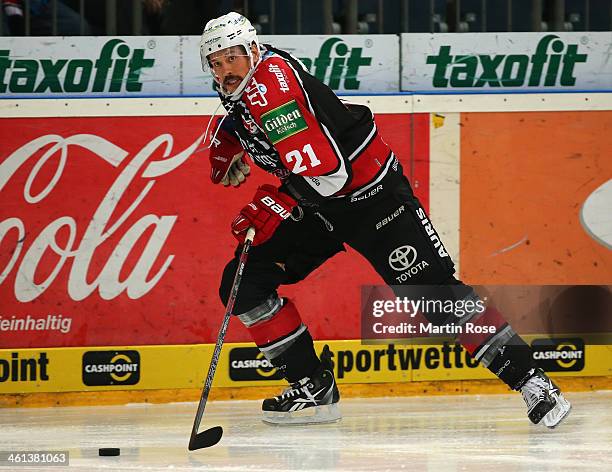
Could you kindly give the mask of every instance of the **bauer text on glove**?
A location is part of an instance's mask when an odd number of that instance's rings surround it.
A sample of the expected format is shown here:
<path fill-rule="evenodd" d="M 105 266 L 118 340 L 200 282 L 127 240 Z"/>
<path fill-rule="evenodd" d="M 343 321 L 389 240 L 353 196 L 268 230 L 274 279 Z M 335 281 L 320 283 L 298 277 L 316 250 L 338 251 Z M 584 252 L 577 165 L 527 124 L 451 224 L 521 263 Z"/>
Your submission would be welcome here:
<path fill-rule="evenodd" d="M 253 226 L 256 231 L 254 245 L 261 244 L 270 239 L 282 221 L 290 217 L 291 213 L 297 202 L 290 196 L 278 191 L 280 190 L 269 184 L 259 187 L 252 202 L 245 206 L 234 220 L 231 226 L 233 235 L 241 242 L 244 240 L 244 234 L 249 227 Z"/>

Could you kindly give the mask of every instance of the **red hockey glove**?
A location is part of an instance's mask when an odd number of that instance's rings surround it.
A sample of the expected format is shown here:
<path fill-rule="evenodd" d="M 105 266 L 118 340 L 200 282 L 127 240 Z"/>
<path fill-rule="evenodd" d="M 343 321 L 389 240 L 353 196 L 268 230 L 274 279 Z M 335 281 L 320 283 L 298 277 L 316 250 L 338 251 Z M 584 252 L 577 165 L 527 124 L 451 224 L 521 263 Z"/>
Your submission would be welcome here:
<path fill-rule="evenodd" d="M 244 241 L 244 234 L 250 226 L 254 227 L 256 231 L 255 237 L 253 243 L 255 245 L 261 244 L 270 239 L 281 222 L 291 216 L 291 212 L 297 202 L 289 195 L 279 192 L 279 190 L 270 184 L 266 184 L 259 187 L 252 202 L 245 206 L 234 220 L 231 226 L 233 234 L 240 243 Z"/>
<path fill-rule="evenodd" d="M 222 126 L 212 143 L 209 158 L 211 166 L 211 179 L 214 184 L 221 183 L 226 186 L 230 185 L 237 187 L 243 182 L 250 173 L 250 167 L 242 159 L 244 155 L 243 149 L 236 137 L 222 125 Z"/>

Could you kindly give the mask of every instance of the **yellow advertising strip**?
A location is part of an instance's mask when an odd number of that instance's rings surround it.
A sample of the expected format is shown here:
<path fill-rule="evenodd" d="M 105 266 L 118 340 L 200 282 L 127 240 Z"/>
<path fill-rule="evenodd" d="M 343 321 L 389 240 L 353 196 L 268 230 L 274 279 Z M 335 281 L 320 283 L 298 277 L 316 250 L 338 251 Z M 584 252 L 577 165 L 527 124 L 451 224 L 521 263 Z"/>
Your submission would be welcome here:
<path fill-rule="evenodd" d="M 213 345 L 157 345 L 153 346 L 91 347 L 0 350 L 0 394 L 13 394 L 51 392 L 85 392 L 190 389 L 200 390 L 212 355 Z M 411 345 L 389 344 L 362 345 L 359 340 L 319 341 L 315 343 L 318 351 L 328 343 L 333 354 L 337 381 L 340 385 L 427 382 L 495 379 L 491 372 L 474 362 L 459 345 Z M 220 358 L 214 385 L 229 388 L 275 386 L 286 384 L 251 343 L 225 344 Z M 612 375 L 612 345 L 587 345 L 583 347 L 560 345 L 559 349 L 541 354 L 542 360 L 548 362 L 555 377 L 595 377 Z"/>

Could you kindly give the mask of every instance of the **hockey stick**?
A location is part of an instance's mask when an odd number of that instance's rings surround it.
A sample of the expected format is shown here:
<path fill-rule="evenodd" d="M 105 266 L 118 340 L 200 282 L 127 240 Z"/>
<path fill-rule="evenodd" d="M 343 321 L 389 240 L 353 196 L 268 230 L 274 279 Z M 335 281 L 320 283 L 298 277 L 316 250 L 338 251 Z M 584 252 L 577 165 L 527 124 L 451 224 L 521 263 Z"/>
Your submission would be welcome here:
<path fill-rule="evenodd" d="M 198 432 L 206 404 L 211 388 L 225 336 L 236 299 L 238 290 L 246 263 L 249 251 L 255 235 L 255 231 L 252 227 L 248 229 L 243 248 L 239 260 L 238 267 L 235 274 L 222 324 L 220 329 L 203 389 L 199 403 L 190 438 L 188 449 L 191 451 L 213 446 L 219 442 L 223 434 L 223 430 L 221 426 L 216 426 L 199 433 Z"/>

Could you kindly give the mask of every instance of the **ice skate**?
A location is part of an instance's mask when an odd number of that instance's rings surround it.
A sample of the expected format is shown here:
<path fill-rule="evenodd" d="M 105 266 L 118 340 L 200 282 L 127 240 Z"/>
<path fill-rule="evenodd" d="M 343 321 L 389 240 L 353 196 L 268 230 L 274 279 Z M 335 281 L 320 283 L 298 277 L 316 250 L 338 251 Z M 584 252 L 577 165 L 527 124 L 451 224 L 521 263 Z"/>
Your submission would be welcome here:
<path fill-rule="evenodd" d="M 262 407 L 264 422 L 274 424 L 289 424 L 298 425 L 335 422 L 342 418 L 338 407 L 339 393 L 334 377 L 331 361 L 331 354 L 326 344 L 321 355 L 321 365 L 312 375 L 290 385 L 281 395 L 264 400 Z"/>
<path fill-rule="evenodd" d="M 536 369 L 534 373 L 525 383 L 520 389 L 524 400 L 527 405 L 529 419 L 535 424 L 539 424 L 543 419 L 543 424 L 550 428 L 556 427 L 569 413 L 571 409 L 571 405 L 563 396 L 560 390 L 544 372 L 540 369 Z"/>

